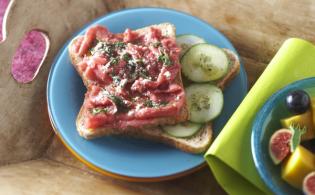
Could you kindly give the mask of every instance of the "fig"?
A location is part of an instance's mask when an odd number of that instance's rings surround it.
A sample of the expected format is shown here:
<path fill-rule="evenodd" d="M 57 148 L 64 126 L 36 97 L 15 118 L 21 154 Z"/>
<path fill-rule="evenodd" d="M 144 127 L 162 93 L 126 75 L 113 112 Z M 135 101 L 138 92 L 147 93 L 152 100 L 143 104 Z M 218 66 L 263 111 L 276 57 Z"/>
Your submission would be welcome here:
<path fill-rule="evenodd" d="M 315 195 L 315 171 L 312 172 L 306 175 L 304 179 L 303 180 L 303 192 L 307 195 Z"/>
<path fill-rule="evenodd" d="M 280 163 L 281 161 L 285 159 L 286 156 L 290 153 L 291 149 L 290 145 L 293 134 L 295 132 L 289 129 L 281 129 L 274 132 L 274 133 L 271 137 L 269 143 L 269 154 L 272 160 L 276 165 Z"/>

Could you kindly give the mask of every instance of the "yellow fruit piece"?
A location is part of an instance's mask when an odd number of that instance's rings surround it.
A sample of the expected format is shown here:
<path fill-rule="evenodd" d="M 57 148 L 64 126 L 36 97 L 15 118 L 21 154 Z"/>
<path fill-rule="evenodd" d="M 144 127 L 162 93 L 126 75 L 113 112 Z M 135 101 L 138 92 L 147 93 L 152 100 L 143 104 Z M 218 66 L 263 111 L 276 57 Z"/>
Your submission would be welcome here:
<path fill-rule="evenodd" d="M 315 138 L 315 133 L 313 123 L 313 117 L 311 111 L 308 111 L 304 113 L 299 115 L 295 115 L 291 117 L 287 118 L 281 120 L 281 123 L 284 128 L 289 128 L 291 124 L 292 125 L 299 125 L 301 128 L 306 127 L 307 129 L 306 133 L 302 135 L 301 140 L 307 140 Z"/>
<path fill-rule="evenodd" d="M 296 149 L 282 165 L 282 167 L 281 174 L 283 179 L 291 185 L 297 188 L 302 189 L 302 183 L 305 176 L 309 173 L 315 170 L 315 157 L 312 152 L 308 151 L 308 150 L 301 146 L 298 146 Z"/>

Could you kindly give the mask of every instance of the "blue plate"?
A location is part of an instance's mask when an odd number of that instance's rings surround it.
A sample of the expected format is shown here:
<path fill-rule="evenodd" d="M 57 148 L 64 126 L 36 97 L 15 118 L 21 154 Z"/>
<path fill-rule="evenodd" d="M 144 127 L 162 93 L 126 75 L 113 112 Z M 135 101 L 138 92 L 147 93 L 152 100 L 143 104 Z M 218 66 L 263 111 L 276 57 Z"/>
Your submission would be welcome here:
<path fill-rule="evenodd" d="M 70 41 L 69 40 L 60 51 L 55 60 L 50 72 L 47 87 L 48 108 L 52 123 L 54 125 L 56 132 L 66 145 L 73 153 L 87 164 L 99 170 L 103 170 L 113 175 L 117 175 L 122 177 L 147 179 L 167 177 L 186 172 L 203 164 L 204 159 L 202 154 L 198 155 L 190 154 L 162 144 L 144 140 L 113 136 L 104 137 L 88 141 L 79 136 L 76 130 L 75 121 L 83 100 L 86 89 L 83 84 L 80 78 L 72 66 L 68 54 L 67 47 Z M 204 38 L 208 42 L 223 48 L 227 48 L 235 52 L 235 49 L 226 37 L 205 22 L 190 15 L 176 11 L 167 9 L 151 8 L 138 8 L 119 11 L 104 16 L 87 25 L 72 37 L 83 34 L 89 26 L 97 24 L 104 25 L 108 27 L 110 31 L 117 33 L 122 32 L 127 28 L 135 29 L 158 23 L 169 22 L 174 24 L 177 30 L 177 34 L 194 34 Z M 216 136 L 240 103 L 247 92 L 247 76 L 242 65 L 239 74 L 226 89 L 224 93 L 225 103 L 223 111 L 219 118 L 214 122 L 214 131 Z"/>
<path fill-rule="evenodd" d="M 281 128 L 280 119 L 286 118 L 293 115 L 288 111 L 285 105 L 285 99 L 288 94 L 293 91 L 298 89 L 302 89 L 308 92 L 312 97 L 315 96 L 315 78 L 310 78 L 308 79 L 300 80 L 285 87 L 277 92 L 269 98 L 262 108 L 258 113 L 253 125 L 253 128 L 251 138 L 251 145 L 252 153 L 255 165 L 260 176 L 265 183 L 273 193 L 279 195 L 302 194 L 302 190 L 298 190 L 291 186 L 287 183 L 281 178 L 281 166 L 276 166 L 272 161 L 269 155 L 268 147 L 269 145 L 269 140 L 272 135 L 274 131 Z"/>

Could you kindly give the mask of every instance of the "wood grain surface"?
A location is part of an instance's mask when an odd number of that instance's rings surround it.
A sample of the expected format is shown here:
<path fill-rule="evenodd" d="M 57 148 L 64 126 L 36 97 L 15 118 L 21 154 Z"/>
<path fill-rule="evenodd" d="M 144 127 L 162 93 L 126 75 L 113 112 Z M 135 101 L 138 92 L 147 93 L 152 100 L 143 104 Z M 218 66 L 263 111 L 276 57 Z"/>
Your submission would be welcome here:
<path fill-rule="evenodd" d="M 175 9 L 189 13 L 206 21 L 225 34 L 232 42 L 241 56 L 247 72 L 250 86 L 255 82 L 284 40 L 290 37 L 300 37 L 315 43 L 315 2 L 311 0 L 290 1 L 282 0 L 223 0 L 219 1 L 211 0 L 193 0 L 171 1 L 153 0 L 149 1 L 141 0 L 103 0 L 49 0 L 41 1 L 15 0 L 9 14 L 7 22 L 7 38 L 0 46 L 0 144 L 0 194 L 221 194 L 225 193 L 215 180 L 208 166 L 190 175 L 170 181 L 151 183 L 132 183 L 118 180 L 103 176 L 89 169 L 84 165 L 72 157 L 66 149 L 54 135 L 49 122 L 46 106 L 46 84 L 48 73 L 54 57 L 67 39 L 85 24 L 95 18 L 116 10 L 133 7 L 163 7 Z M 31 84 L 18 84 L 12 77 L 10 71 L 11 61 L 13 54 L 24 34 L 34 28 L 39 29 L 47 33 L 50 39 L 51 45 L 48 55 L 36 79 Z"/>

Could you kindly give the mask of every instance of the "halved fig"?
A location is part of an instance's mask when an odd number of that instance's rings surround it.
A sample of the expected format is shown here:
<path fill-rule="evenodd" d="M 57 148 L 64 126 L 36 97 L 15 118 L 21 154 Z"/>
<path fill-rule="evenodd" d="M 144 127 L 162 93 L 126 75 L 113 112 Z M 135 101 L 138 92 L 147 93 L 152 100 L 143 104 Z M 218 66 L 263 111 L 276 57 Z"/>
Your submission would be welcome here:
<path fill-rule="evenodd" d="M 307 195 L 315 195 L 315 171 L 312 172 L 305 176 L 305 178 L 303 180 L 303 192 Z"/>
<path fill-rule="evenodd" d="M 14 55 L 12 62 L 11 72 L 15 80 L 21 83 L 27 83 L 32 81 L 36 76 L 48 52 L 49 46 L 49 40 L 45 33 L 38 30 L 32 30 L 26 34 L 24 38 L 21 42 Z"/>
<path fill-rule="evenodd" d="M 286 156 L 290 153 L 290 146 L 291 140 L 293 136 L 294 131 L 287 129 L 281 129 L 274 132 L 274 133 L 271 137 L 269 143 L 269 154 L 272 160 L 275 164 L 279 164 L 282 160 L 284 160 Z"/>

